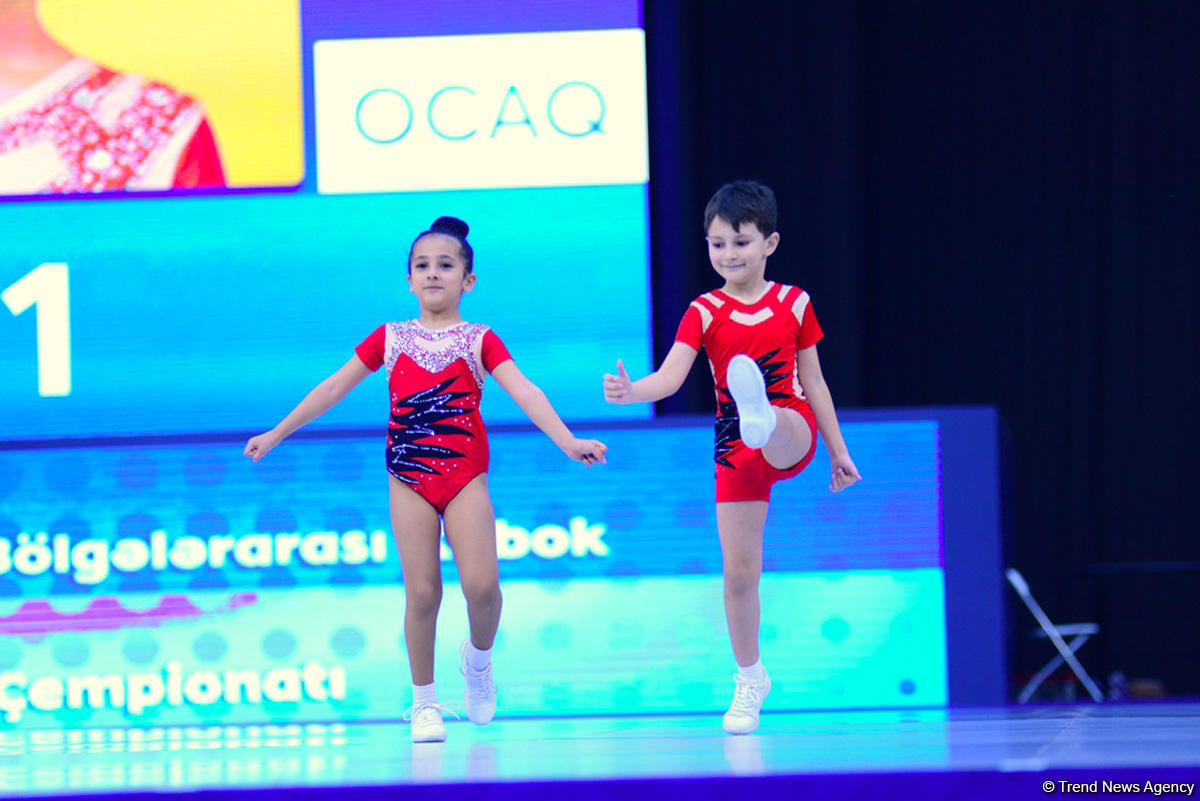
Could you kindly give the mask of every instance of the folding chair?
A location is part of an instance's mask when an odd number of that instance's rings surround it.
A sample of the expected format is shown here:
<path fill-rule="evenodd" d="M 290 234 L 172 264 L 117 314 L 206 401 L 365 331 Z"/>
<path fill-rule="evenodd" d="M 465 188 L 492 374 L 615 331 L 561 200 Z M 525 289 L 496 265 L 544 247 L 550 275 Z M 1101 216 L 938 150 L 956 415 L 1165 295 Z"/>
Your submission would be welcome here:
<path fill-rule="evenodd" d="M 1099 626 L 1093 623 L 1053 624 L 1032 596 L 1027 582 L 1016 569 L 1010 568 L 1004 572 L 1008 581 L 1038 622 L 1040 629 L 1034 632 L 1035 636 L 1048 638 L 1058 651 L 1057 655 L 1034 675 L 1018 696 L 1018 703 L 1027 703 L 1039 686 L 1065 661 L 1096 702 L 1104 700 L 1101 691 L 1076 658 L 1075 653 L 1089 638 L 1099 632 Z M 1065 641 L 1064 637 L 1071 637 L 1070 642 Z"/>

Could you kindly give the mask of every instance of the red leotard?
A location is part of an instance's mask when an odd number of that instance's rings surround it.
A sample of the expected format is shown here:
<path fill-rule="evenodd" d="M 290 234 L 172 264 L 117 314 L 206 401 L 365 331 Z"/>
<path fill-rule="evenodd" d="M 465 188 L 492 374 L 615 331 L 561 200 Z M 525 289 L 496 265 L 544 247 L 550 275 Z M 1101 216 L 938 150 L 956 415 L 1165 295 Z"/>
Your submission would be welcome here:
<path fill-rule="evenodd" d="M 716 502 L 757 500 L 768 501 L 773 482 L 796 475 L 811 461 L 816 445 L 816 420 L 804 395 L 796 369 L 796 353 L 819 342 L 823 334 L 810 304 L 808 293 L 796 287 L 770 282 L 766 292 L 757 302 L 746 304 L 717 289 L 692 301 L 676 333 L 675 340 L 707 353 L 714 378 L 718 414 L 715 428 Z M 813 435 L 810 450 L 799 463 L 783 471 L 766 462 L 760 450 L 747 448 L 740 439 L 737 409 L 725 381 L 726 368 L 732 356 L 743 353 L 755 359 L 763 373 L 769 400 L 773 406 L 794 409 L 807 420 Z"/>
<path fill-rule="evenodd" d="M 429 330 L 412 320 L 381 325 L 357 346 L 356 353 L 366 366 L 373 371 L 386 364 L 391 402 L 386 455 L 387 472 L 416 491 L 440 513 L 465 485 L 488 469 L 488 449 L 486 432 L 478 410 L 485 373 L 511 358 L 501 340 L 485 325 L 463 322 L 442 330 Z"/>

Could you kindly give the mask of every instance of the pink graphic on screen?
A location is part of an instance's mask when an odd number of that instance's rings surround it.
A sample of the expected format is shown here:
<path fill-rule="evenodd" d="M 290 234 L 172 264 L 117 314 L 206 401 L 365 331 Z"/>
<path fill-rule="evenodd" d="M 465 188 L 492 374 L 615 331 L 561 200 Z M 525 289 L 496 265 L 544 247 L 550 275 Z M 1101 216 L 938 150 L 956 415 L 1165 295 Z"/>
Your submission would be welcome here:
<path fill-rule="evenodd" d="M 140 612 L 129 609 L 119 599 L 112 597 L 95 598 L 82 612 L 68 614 L 57 611 L 49 600 L 39 599 L 25 601 L 14 614 L 0 617 L 0 634 L 16 635 L 31 643 L 41 642 L 48 634 L 71 631 L 105 631 L 156 627 L 166 624 L 231 613 L 241 608 L 255 604 L 259 598 L 255 592 L 236 592 L 211 610 L 205 611 L 185 595 L 164 595 L 153 608 Z"/>

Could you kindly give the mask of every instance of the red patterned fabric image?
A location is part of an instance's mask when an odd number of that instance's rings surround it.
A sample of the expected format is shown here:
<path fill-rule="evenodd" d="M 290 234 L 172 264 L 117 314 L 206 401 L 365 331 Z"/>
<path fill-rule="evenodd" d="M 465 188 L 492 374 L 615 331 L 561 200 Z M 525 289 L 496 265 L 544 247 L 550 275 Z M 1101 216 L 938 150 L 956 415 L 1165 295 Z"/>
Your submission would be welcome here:
<path fill-rule="evenodd" d="M 37 17 L 35 0 L 0 0 L 0 194 L 13 195 L 224 187 L 225 179 L 218 148 L 201 102 L 172 87 L 141 76 L 117 72 L 66 50 L 43 30 Z"/>

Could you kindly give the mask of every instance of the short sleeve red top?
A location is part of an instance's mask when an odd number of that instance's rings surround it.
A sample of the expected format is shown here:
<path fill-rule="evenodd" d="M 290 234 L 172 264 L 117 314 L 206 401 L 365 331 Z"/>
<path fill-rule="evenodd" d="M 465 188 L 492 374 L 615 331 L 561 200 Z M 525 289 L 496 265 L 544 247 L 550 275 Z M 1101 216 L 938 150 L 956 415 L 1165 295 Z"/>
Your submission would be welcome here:
<path fill-rule="evenodd" d="M 799 351 L 816 344 L 823 336 L 807 292 L 797 287 L 770 282 L 764 295 L 753 303 L 745 303 L 720 290 L 709 292 L 692 302 L 682 318 L 675 339 L 698 350 L 704 349 L 709 359 L 718 400 L 718 415 L 722 414 L 729 396 L 725 376 L 727 366 L 733 355 L 746 354 L 755 359 L 764 374 L 769 398 L 774 405 L 789 406 L 806 402 L 796 367 L 796 358 Z"/>

